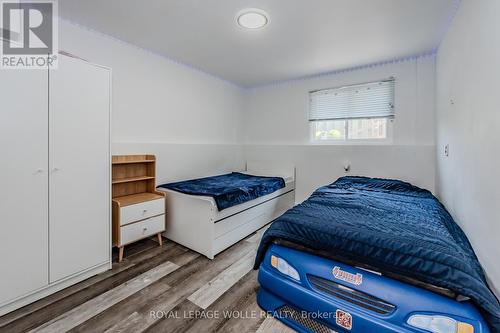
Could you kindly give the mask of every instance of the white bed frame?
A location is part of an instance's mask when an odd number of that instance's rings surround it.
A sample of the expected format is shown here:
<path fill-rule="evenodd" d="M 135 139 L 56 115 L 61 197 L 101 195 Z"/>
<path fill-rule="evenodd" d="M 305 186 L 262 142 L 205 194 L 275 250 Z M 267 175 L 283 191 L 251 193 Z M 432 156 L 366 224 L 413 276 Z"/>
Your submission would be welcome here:
<path fill-rule="evenodd" d="M 166 193 L 166 230 L 164 235 L 169 239 L 204 255 L 209 259 L 213 259 L 215 255 L 264 226 L 282 214 L 293 206 L 295 202 L 295 170 L 293 166 L 282 163 L 256 162 L 247 162 L 246 173 L 264 176 L 279 176 L 285 179 L 285 187 L 273 193 L 258 198 L 248 202 L 219 211 L 213 197 L 189 195 L 159 187 L 158 190 Z"/>

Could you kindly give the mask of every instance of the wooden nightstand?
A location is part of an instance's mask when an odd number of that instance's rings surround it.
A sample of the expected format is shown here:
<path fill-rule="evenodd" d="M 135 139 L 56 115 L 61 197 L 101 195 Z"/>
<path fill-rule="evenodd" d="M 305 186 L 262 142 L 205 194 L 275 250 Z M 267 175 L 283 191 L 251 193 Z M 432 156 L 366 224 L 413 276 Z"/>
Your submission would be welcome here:
<path fill-rule="evenodd" d="M 125 155 L 121 156 L 113 156 L 112 160 L 113 212 L 113 245 L 119 248 L 119 263 L 123 258 L 125 245 L 129 244 L 156 234 L 158 238 L 159 245 L 162 246 L 162 240 L 161 233 L 165 231 L 165 198 L 164 193 L 156 191 L 155 177 L 156 171 L 156 160 L 154 155 Z"/>

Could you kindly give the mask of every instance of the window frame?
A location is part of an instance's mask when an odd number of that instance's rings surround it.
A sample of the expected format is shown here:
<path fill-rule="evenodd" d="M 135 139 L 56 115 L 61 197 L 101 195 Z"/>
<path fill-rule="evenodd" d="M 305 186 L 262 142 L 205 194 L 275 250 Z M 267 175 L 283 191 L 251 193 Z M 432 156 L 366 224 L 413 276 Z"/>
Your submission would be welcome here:
<path fill-rule="evenodd" d="M 324 90 L 328 90 L 339 89 L 352 86 L 356 86 L 367 85 L 372 83 L 390 80 L 394 80 L 394 85 L 396 85 L 396 78 L 392 75 L 391 77 L 384 79 L 368 81 L 350 84 L 329 88 L 316 89 L 309 91 L 307 95 L 308 99 L 307 117 L 309 124 L 309 140 L 311 144 L 316 145 L 387 145 L 393 143 L 396 106 L 396 97 L 394 92 L 392 107 L 394 111 L 394 116 L 380 117 L 354 118 L 343 118 L 328 120 L 310 120 L 311 106 L 310 94 Z M 386 138 L 358 139 L 350 139 L 349 136 L 348 123 L 350 120 L 373 119 L 382 118 L 387 119 L 386 132 Z M 333 139 L 319 140 L 315 138 L 316 127 L 315 124 L 328 121 L 345 121 L 345 139 Z"/>

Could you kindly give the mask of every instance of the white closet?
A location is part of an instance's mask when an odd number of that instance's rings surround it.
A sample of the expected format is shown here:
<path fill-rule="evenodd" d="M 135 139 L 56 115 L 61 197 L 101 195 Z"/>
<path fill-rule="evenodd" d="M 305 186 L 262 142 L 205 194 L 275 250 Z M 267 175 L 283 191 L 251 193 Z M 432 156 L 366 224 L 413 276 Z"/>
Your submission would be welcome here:
<path fill-rule="evenodd" d="M 111 263 L 110 218 L 110 96 L 111 73 L 109 69 L 86 62 L 76 58 L 60 55 L 58 70 L 0 70 L 0 154 L 1 158 L 0 173 L 0 251 L 2 258 L 0 269 L 0 315 L 110 268 Z"/>
<path fill-rule="evenodd" d="M 0 75 L 0 158 L 0 252 L 2 256 L 2 263 L 0 267 L 0 304 L 48 285 L 48 178 L 47 174 L 48 162 L 48 71 L 22 70 L 1 70 Z"/>

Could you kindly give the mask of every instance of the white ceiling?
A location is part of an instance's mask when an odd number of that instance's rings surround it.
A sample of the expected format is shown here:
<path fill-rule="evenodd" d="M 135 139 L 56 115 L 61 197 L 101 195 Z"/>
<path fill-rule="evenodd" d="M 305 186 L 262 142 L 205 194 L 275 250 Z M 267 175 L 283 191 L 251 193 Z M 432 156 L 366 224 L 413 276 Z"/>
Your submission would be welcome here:
<path fill-rule="evenodd" d="M 409 56 L 431 51 L 437 47 L 456 6 L 457 0 L 104 0 L 59 0 L 60 15 L 64 18 L 160 54 L 245 87 L 249 87 Z M 260 8 L 268 12 L 270 19 L 269 25 L 262 30 L 254 31 L 243 31 L 235 22 L 235 16 L 238 11 L 250 7 Z"/>

